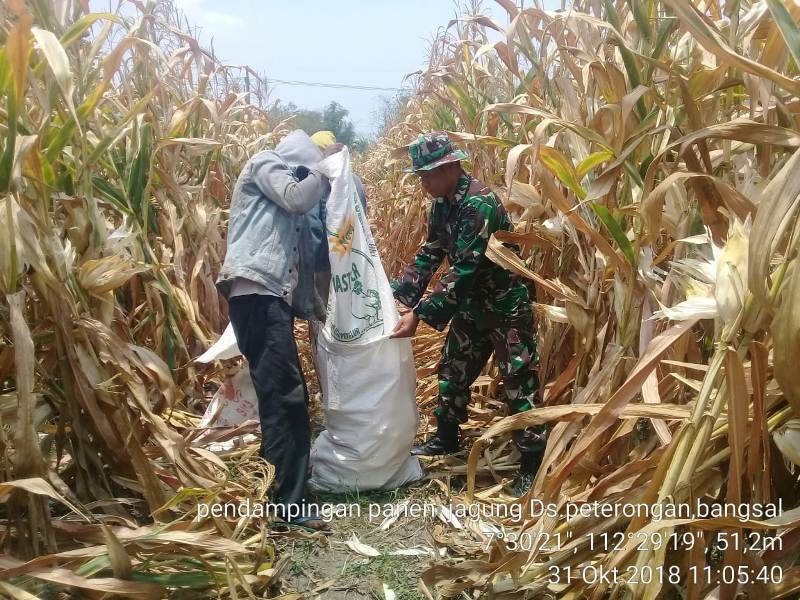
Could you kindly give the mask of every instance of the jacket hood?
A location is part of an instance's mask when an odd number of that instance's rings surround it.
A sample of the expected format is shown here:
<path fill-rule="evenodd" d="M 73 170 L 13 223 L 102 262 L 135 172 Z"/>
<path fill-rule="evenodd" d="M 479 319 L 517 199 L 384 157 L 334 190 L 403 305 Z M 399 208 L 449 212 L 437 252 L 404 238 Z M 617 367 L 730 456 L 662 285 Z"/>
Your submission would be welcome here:
<path fill-rule="evenodd" d="M 294 130 L 281 140 L 275 148 L 275 152 L 291 167 L 296 167 L 302 165 L 308 167 L 313 167 L 324 158 L 318 147 L 308 135 L 303 130 Z"/>

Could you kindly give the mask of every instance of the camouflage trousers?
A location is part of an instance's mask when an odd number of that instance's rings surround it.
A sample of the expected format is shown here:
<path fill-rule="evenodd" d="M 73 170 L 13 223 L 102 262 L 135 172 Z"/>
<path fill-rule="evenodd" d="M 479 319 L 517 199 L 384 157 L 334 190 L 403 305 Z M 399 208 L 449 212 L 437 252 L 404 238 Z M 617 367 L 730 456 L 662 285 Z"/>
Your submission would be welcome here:
<path fill-rule="evenodd" d="M 503 378 L 505 398 L 510 414 L 517 414 L 539 404 L 539 382 L 537 374 L 536 341 L 531 314 L 510 320 L 492 319 L 490 315 L 474 317 L 458 312 L 451 322 L 449 331 L 446 338 L 438 371 L 439 385 L 438 407 L 434 412 L 438 420 L 463 423 L 468 420 L 467 408 L 471 397 L 470 388 L 494 351 Z M 520 452 L 543 452 L 546 440 L 546 427 L 541 425 L 515 430 L 512 434 L 514 442 Z"/>

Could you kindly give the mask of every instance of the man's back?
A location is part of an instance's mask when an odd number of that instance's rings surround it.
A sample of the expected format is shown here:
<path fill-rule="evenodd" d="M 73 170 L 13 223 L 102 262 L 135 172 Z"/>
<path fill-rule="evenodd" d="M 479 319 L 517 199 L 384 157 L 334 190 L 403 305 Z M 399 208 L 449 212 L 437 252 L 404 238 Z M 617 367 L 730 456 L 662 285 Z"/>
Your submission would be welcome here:
<path fill-rule="evenodd" d="M 238 179 L 234 190 L 230 211 L 227 254 L 217 284 L 219 291 L 229 298 L 234 282 L 241 279 L 253 282 L 270 294 L 288 298 L 296 286 L 299 293 L 291 300 L 296 315 L 302 318 L 319 318 L 325 311 L 314 297 L 314 260 L 320 236 L 313 236 L 307 214 L 317 219 L 321 200 L 329 188 L 325 177 L 313 169 L 323 156 L 304 132 L 298 130 L 290 134 L 272 151 L 259 152 L 248 161 Z"/>

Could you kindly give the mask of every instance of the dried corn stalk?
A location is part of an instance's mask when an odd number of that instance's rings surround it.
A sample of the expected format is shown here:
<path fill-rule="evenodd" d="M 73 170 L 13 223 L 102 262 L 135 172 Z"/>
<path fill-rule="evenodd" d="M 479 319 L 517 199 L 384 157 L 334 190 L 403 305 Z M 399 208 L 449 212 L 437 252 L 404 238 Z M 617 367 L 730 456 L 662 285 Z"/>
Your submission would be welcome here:
<path fill-rule="evenodd" d="M 536 542 L 512 552 L 503 540 L 475 534 L 458 544 L 472 543 L 474 562 L 435 565 L 422 577 L 426 593 L 446 595 L 477 588 L 501 597 L 654 598 L 682 592 L 692 597 L 732 598 L 741 591 L 756 597 L 790 597 L 796 588 L 797 549 L 722 550 L 717 532 L 744 531 L 740 523 L 715 519 L 660 522 L 647 518 L 563 518 L 566 502 L 642 503 L 663 508 L 695 503 L 797 503 L 794 468 L 773 455 L 771 432 L 789 460 L 796 460 L 793 417 L 798 414 L 798 212 L 800 208 L 800 86 L 798 73 L 800 6 L 781 2 L 576 1 L 560 13 L 498 0 L 510 19 L 508 27 L 477 15 L 453 22 L 435 42 L 431 60 L 400 122 L 384 133 L 364 161 L 379 243 L 388 269 L 396 270 L 412 256 L 425 233 L 426 200 L 414 178 L 400 173 L 405 148 L 422 130 L 445 129 L 470 151 L 472 173 L 492 185 L 517 222 L 515 234 L 494 237 L 490 259 L 532 280 L 536 290 L 540 363 L 546 408 L 508 418 L 493 400 L 492 368 L 481 378 L 470 429 L 491 423 L 471 448 L 467 499 L 489 504 L 513 502 L 498 485 L 508 473 L 492 466 L 510 460 L 498 452 L 511 429 L 547 421 L 552 427 L 544 464 L 529 498 L 561 508 L 558 517 L 531 515 L 519 522 L 503 522 L 512 532 L 570 539 L 555 549 Z M 417 339 L 422 409 L 434 406 L 437 336 L 425 332 Z M 699 543 L 667 552 L 668 545 L 596 544 L 599 535 L 631 537 L 644 532 L 663 542 L 687 533 Z M 722 582 L 717 572 L 742 566 L 783 568 L 782 581 Z M 748 525 L 754 531 L 792 536 L 799 522 L 788 514 L 783 521 Z M 674 585 L 662 577 L 636 581 L 630 574 L 675 566 L 684 574 Z M 587 568 L 619 568 L 618 581 L 587 581 L 579 575 Z M 688 568 L 710 568 L 713 576 L 690 581 Z M 553 566 L 562 569 L 559 584 L 551 576 Z"/>

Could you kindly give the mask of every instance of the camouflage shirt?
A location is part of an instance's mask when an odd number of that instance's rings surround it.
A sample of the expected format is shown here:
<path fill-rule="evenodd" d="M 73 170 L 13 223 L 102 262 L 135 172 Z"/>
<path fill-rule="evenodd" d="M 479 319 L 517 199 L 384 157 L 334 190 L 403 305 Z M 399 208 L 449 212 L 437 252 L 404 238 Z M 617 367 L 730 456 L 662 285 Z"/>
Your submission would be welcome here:
<path fill-rule="evenodd" d="M 392 284 L 395 298 L 406 306 L 413 308 L 420 319 L 441 331 L 457 312 L 482 320 L 492 316 L 505 320 L 531 315 L 529 290 L 520 278 L 486 258 L 485 253 L 491 234 L 499 230 L 512 230 L 513 226 L 503 206 L 486 186 L 469 175 L 462 172 L 453 201 L 443 197 L 434 199 L 430 213 L 427 238 L 414 260 Z M 422 298 L 432 277 L 446 256 L 450 267 L 426 298 Z"/>

